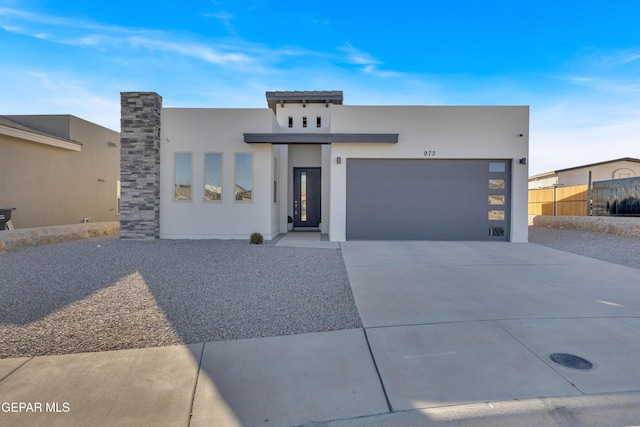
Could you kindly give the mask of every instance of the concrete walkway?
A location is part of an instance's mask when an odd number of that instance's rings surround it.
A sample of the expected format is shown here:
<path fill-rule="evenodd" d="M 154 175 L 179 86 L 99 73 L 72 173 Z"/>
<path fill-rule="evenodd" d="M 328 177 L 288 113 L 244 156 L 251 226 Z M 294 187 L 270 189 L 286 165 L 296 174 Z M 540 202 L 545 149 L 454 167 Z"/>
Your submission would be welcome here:
<path fill-rule="evenodd" d="M 337 242 L 323 241 L 320 231 L 292 231 L 285 234 L 275 245 L 279 247 L 317 248 L 339 249 L 341 245 Z"/>
<path fill-rule="evenodd" d="M 346 242 L 341 247 L 354 295 L 365 329 L 122 351 L 0 360 L 0 425 L 33 426 L 135 425 L 140 426 L 427 426 L 521 426 L 638 425 L 640 416 L 640 271 L 530 244 L 463 242 Z M 552 353 L 570 353 L 590 360 L 594 368 L 584 371 L 560 366 L 549 359 Z"/>

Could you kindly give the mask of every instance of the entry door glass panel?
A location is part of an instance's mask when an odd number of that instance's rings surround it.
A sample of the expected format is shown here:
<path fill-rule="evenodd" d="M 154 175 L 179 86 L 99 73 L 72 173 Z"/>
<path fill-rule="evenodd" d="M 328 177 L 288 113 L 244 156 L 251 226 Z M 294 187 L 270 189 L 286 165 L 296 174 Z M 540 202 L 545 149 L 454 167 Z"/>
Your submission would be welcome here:
<path fill-rule="evenodd" d="M 321 184 L 320 176 L 321 178 L 320 168 L 294 168 L 294 227 L 318 227 L 320 223 L 321 207 Z"/>
<path fill-rule="evenodd" d="M 306 222 L 307 220 L 307 181 L 306 182 L 307 174 L 305 170 L 300 173 L 300 184 L 301 188 L 300 195 L 301 222 Z"/>

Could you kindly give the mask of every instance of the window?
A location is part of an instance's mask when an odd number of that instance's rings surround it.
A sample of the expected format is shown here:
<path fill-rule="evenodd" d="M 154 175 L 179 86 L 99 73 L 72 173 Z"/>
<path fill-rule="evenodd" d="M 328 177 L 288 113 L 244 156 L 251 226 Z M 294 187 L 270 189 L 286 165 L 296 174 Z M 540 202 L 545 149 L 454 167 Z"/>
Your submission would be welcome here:
<path fill-rule="evenodd" d="M 321 116 L 317 116 L 316 121 L 316 127 L 319 128 L 321 127 L 322 123 Z"/>
<path fill-rule="evenodd" d="M 490 162 L 489 165 L 489 172 L 493 172 L 502 173 L 506 172 L 506 164 L 503 162 Z"/>
<path fill-rule="evenodd" d="M 221 200 L 222 192 L 222 153 L 207 153 L 205 156 L 205 201 L 217 201 Z"/>
<path fill-rule="evenodd" d="M 302 120 L 302 124 L 303 128 L 306 128 L 307 126 L 307 117 L 305 116 L 303 116 Z"/>
<path fill-rule="evenodd" d="M 252 201 L 252 154 L 248 153 L 236 153 L 235 167 L 236 165 L 235 174 L 235 200 L 240 201 Z"/>
<path fill-rule="evenodd" d="M 192 153 L 175 153 L 175 185 L 174 200 L 178 201 L 183 200 L 189 201 L 192 200 Z"/>
<path fill-rule="evenodd" d="M 288 127 L 291 128 L 293 127 L 293 118 L 294 117 L 290 116 L 288 118 Z"/>
<path fill-rule="evenodd" d="M 504 227 L 489 227 L 489 236 L 494 237 L 503 237 L 504 235 L 504 231 L 505 231 Z"/>
<path fill-rule="evenodd" d="M 489 189 L 505 189 L 505 180 L 503 179 L 489 179 Z"/>
<path fill-rule="evenodd" d="M 273 180 L 273 203 L 277 203 L 277 191 L 278 185 L 277 187 L 278 169 L 278 161 L 277 157 L 274 156 L 273 161 L 273 171 L 274 175 Z"/>
<path fill-rule="evenodd" d="M 277 182 L 275 179 L 273 182 L 273 203 L 277 203 Z"/>
<path fill-rule="evenodd" d="M 488 219 L 492 221 L 497 220 L 495 221 L 499 220 L 500 221 L 505 220 L 505 211 L 503 210 L 489 210 L 488 213 Z"/>
<path fill-rule="evenodd" d="M 300 221 L 305 222 L 307 221 L 307 199 L 306 195 L 307 187 L 307 172 L 301 172 L 300 177 L 300 190 L 301 210 Z"/>
<path fill-rule="evenodd" d="M 488 204 L 491 205 L 504 205 L 505 203 L 505 195 L 488 195 Z"/>

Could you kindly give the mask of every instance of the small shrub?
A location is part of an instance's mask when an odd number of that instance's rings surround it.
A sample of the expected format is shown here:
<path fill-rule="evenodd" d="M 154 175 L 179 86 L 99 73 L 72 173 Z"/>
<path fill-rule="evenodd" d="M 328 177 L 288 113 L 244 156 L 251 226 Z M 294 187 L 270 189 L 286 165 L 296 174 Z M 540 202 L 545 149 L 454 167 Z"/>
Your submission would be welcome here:
<path fill-rule="evenodd" d="M 250 243 L 253 244 L 262 244 L 264 240 L 263 236 L 258 232 L 255 232 L 251 234 L 250 239 Z"/>

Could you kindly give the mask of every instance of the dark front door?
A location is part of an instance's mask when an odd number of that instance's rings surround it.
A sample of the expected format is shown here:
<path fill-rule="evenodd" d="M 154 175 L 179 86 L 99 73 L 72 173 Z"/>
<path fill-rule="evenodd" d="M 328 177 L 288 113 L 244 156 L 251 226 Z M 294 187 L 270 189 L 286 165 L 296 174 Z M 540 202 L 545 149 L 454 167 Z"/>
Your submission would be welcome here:
<path fill-rule="evenodd" d="M 321 207 L 321 172 L 320 168 L 294 168 L 294 227 L 318 227 L 320 223 Z"/>

